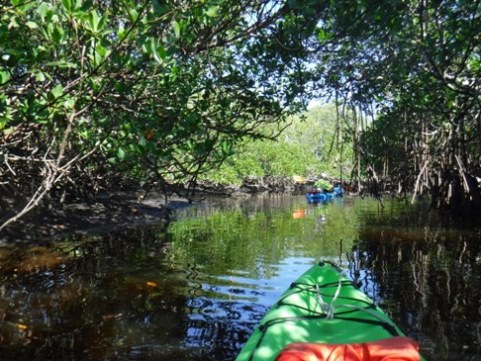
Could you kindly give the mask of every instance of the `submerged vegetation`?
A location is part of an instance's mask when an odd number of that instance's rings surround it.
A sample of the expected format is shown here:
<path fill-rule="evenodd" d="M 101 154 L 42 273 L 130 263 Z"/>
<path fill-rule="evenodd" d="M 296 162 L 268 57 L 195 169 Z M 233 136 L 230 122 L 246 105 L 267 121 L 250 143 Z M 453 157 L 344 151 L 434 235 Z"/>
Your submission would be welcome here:
<path fill-rule="evenodd" d="M 350 276 L 357 279 L 359 287 L 385 309 L 406 334 L 420 342 L 422 353 L 427 360 L 476 360 L 479 356 L 479 312 L 481 265 L 480 229 L 464 230 L 445 223 L 432 223 L 431 214 L 417 204 L 412 207 L 402 207 L 402 202 L 386 200 L 385 212 L 379 213 L 377 200 L 351 197 L 325 205 L 307 205 L 303 196 L 271 195 L 240 200 L 230 199 L 183 209 L 183 215 L 166 230 L 157 226 L 115 231 L 101 236 L 77 234 L 51 246 L 0 246 L 0 311 L 1 355 L 4 360 L 32 361 L 86 359 L 125 360 L 134 358 L 149 361 L 162 359 L 203 360 L 219 360 L 234 359 L 262 317 L 291 282 L 321 256 L 340 263 Z"/>

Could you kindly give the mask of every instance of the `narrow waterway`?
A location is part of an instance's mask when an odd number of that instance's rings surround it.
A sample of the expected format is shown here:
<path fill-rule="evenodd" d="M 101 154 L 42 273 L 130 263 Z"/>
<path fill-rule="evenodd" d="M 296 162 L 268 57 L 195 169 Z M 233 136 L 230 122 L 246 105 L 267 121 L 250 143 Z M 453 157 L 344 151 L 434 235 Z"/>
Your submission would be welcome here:
<path fill-rule="evenodd" d="M 100 236 L 77 236 L 49 245 L 25 247 L 0 246 L 0 360 L 23 361 L 46 360 L 233 360 L 263 315 L 292 281 L 318 260 L 325 259 L 338 263 L 352 279 L 392 317 L 405 333 L 419 341 L 426 360 L 481 360 L 481 232 L 478 226 L 452 224 L 422 205 L 411 206 L 398 200 L 386 201 L 383 209 L 376 200 L 345 197 L 326 204 L 309 205 L 302 196 L 259 196 L 242 200 L 210 199 L 191 207 L 177 210 L 175 221 L 164 232 L 161 227 L 151 226 L 114 232 Z"/>

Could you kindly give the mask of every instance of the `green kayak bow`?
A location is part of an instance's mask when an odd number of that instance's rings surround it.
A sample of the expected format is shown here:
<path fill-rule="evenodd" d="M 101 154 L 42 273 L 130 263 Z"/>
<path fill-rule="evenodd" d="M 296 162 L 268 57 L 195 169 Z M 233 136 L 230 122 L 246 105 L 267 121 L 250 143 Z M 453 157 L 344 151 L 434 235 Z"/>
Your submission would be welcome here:
<path fill-rule="evenodd" d="M 311 343 L 346 344 L 372 342 L 403 335 L 401 331 L 385 313 L 366 295 L 355 287 L 351 280 L 346 278 L 336 266 L 327 262 L 320 262 L 302 275 L 285 291 L 276 303 L 268 312 L 250 337 L 235 361 L 268 361 L 275 360 L 277 356 L 286 345 L 302 342 Z"/>

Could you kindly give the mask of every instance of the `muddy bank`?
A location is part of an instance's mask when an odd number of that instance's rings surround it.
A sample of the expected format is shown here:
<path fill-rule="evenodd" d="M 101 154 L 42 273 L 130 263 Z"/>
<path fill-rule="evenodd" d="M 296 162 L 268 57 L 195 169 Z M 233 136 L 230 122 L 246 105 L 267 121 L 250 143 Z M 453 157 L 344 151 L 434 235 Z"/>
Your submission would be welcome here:
<path fill-rule="evenodd" d="M 261 193 L 290 193 L 297 194 L 302 193 L 314 185 L 315 179 L 305 179 L 302 184 L 291 177 L 246 177 L 241 186 L 231 185 L 226 185 L 205 181 L 198 183 L 193 194 L 186 189 L 175 188 L 167 191 L 155 185 L 146 187 L 138 185 L 131 185 L 120 190 L 104 190 L 87 200 L 82 199 L 63 203 L 53 198 L 43 206 L 38 207 L 4 229 L 0 233 L 0 243 L 29 243 L 42 244 L 65 238 L 74 234 L 96 234 L 139 225 L 158 224 L 167 227 L 172 218 L 174 210 L 180 207 L 190 206 L 191 201 L 201 201 L 207 196 L 235 197 L 242 198 Z"/>
<path fill-rule="evenodd" d="M 166 202 L 163 195 L 153 193 L 140 202 L 135 192 L 114 192 L 110 193 L 106 192 L 94 200 L 63 204 L 59 203 L 51 203 L 44 207 L 38 207 L 17 221 L 8 226 L 0 232 L 0 243 L 27 243 L 46 244 L 76 234 L 98 234 L 115 230 L 139 225 L 156 224 L 167 226 L 171 219 L 174 208 L 188 205 L 187 201 L 179 199 L 173 199 Z"/>

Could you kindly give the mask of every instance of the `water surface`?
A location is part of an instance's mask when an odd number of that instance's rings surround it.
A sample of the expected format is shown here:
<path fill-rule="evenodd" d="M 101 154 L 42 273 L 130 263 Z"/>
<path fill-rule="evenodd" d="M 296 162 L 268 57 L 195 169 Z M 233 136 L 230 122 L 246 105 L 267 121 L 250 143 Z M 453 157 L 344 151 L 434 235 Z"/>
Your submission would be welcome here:
<path fill-rule="evenodd" d="M 17 248 L 8 246 L 0 247 L 0 360 L 221 360 L 233 360 L 263 315 L 290 283 L 319 259 L 328 259 L 339 263 L 364 291 L 384 308 L 407 334 L 419 341 L 428 360 L 481 360 L 481 239 L 479 227 L 469 225 L 455 225 L 422 205 L 411 207 L 400 201 L 385 201 L 384 210 L 374 199 L 346 198 L 322 205 L 308 205 L 302 196 L 269 196 L 237 200 L 211 199 L 177 212 L 177 219 L 165 232 L 162 227 L 151 226 L 114 232 L 100 236 L 77 236 L 52 245 Z"/>

